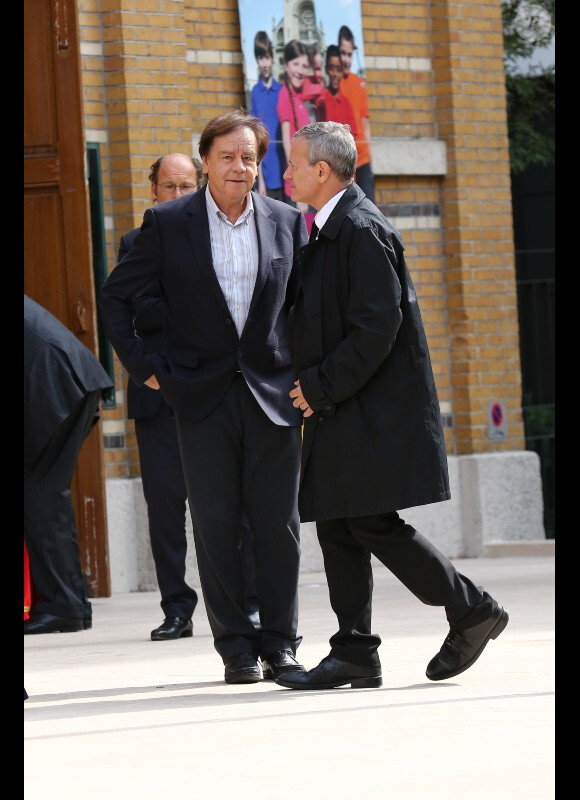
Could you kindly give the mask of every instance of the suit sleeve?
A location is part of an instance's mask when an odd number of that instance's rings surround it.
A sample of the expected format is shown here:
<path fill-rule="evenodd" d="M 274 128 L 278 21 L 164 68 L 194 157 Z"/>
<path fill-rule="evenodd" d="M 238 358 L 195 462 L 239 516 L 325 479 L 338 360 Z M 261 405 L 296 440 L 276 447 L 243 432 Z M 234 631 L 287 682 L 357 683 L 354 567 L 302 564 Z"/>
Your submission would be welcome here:
<path fill-rule="evenodd" d="M 381 236 L 374 226 L 369 225 L 354 231 L 352 243 L 348 250 L 346 267 L 349 286 L 345 312 L 345 335 L 320 363 L 299 373 L 300 384 L 305 397 L 314 411 L 324 410 L 331 415 L 335 405 L 353 396 L 366 384 L 390 353 L 402 320 L 401 303 L 401 287 L 396 269 L 397 255 L 392 242 L 386 234 Z"/>
<path fill-rule="evenodd" d="M 99 291 L 99 305 L 108 337 L 121 362 L 137 385 L 141 385 L 154 373 L 151 356 L 145 353 L 142 340 L 136 335 L 134 321 L 135 314 L 134 301 L 146 288 L 161 276 L 161 250 L 156 217 L 153 209 L 148 209 L 145 213 L 140 233 L 136 238 L 132 246 L 112 271 Z"/>
<path fill-rule="evenodd" d="M 154 280 L 143 292 L 140 296 L 134 299 L 134 328 L 138 335 L 143 331 L 162 331 L 165 311 L 158 282 Z M 121 237 L 118 253 L 119 262 L 130 250 L 140 229 L 138 228 L 133 231 Z"/>

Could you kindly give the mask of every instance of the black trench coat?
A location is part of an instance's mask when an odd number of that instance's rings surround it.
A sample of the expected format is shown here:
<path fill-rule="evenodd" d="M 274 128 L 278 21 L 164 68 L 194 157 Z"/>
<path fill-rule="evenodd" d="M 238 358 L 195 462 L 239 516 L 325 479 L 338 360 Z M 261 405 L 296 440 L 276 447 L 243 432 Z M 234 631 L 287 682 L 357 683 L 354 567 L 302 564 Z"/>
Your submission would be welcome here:
<path fill-rule="evenodd" d="M 354 183 L 347 190 L 324 225 L 317 241 L 301 249 L 301 286 L 289 320 L 294 366 L 306 399 L 315 413 L 305 420 L 299 502 L 302 522 L 377 514 L 450 499 L 447 460 L 439 406 L 425 333 L 413 283 L 406 265 L 400 235 Z"/>

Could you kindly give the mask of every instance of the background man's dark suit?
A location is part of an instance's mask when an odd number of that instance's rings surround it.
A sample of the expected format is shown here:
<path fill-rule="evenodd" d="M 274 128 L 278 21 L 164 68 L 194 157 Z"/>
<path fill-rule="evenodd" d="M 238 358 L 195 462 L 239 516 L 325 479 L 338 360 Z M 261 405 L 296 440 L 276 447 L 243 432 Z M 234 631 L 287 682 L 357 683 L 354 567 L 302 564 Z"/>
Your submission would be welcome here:
<path fill-rule="evenodd" d="M 25 295 L 24 300 L 24 533 L 30 561 L 31 576 L 36 598 L 31 616 L 24 624 L 25 632 L 42 633 L 46 615 L 55 617 L 47 622 L 51 630 L 78 630 L 91 626 L 91 605 L 87 598 L 80 562 L 76 526 L 70 492 L 73 474 L 82 444 L 99 417 L 98 410 L 103 390 L 112 387 L 112 382 L 96 357 L 75 335 L 47 310 Z"/>
<path fill-rule="evenodd" d="M 258 272 L 246 325 L 239 337 L 213 266 L 205 193 L 207 186 L 197 192 L 148 209 L 133 247 L 101 287 L 100 302 L 109 338 L 132 379 L 139 385 L 155 374 L 165 399 L 175 412 L 192 517 L 200 577 L 216 648 L 224 660 L 245 650 L 262 657 L 279 650 L 296 649 L 300 639 L 296 636 L 299 551 L 299 522 L 296 508 L 301 416 L 289 401 L 288 392 L 294 383 L 286 328 L 288 311 L 294 300 L 297 280 L 295 254 L 306 239 L 305 221 L 296 209 L 252 192 L 259 249 Z M 140 339 L 132 334 L 132 299 L 155 279 L 159 280 L 167 317 L 160 351 L 148 356 Z M 237 543 L 242 509 L 246 511 L 253 539 L 262 631 L 255 630 L 243 611 L 244 583 L 240 559 L 232 559 L 232 543 Z"/>
<path fill-rule="evenodd" d="M 130 377 L 127 383 L 127 419 L 134 419 L 139 452 L 143 491 L 147 503 L 150 540 L 161 597 L 161 606 L 166 617 L 191 618 L 198 600 L 196 591 L 188 585 L 185 579 L 187 548 L 186 524 L 187 492 L 180 455 L 175 419 L 161 392 L 144 385 L 138 386 Z M 150 355 L 161 350 L 165 312 L 159 282 L 155 280 L 134 302 L 134 324 L 137 335 L 142 339 L 145 352 Z M 250 531 L 244 516 L 241 532 L 241 547 L 246 585 L 248 612 L 257 612 L 257 602 Z M 118 255 L 119 262 L 131 248 L 140 230 L 139 226 L 121 237 Z"/>
<path fill-rule="evenodd" d="M 161 392 L 144 385 L 138 386 L 130 377 L 127 383 L 127 419 L 135 419 L 135 428 L 138 445 L 143 491 L 147 505 L 150 541 L 161 598 L 160 604 L 166 618 L 191 619 L 198 600 L 197 593 L 185 580 L 187 548 L 186 523 L 187 493 L 179 449 L 175 420 Z M 142 339 L 145 350 L 149 355 L 160 350 L 164 317 L 163 302 L 158 282 L 154 281 L 134 303 L 134 324 L 137 335 Z M 140 228 L 136 228 L 121 237 L 118 255 L 119 262 L 131 248 Z"/>

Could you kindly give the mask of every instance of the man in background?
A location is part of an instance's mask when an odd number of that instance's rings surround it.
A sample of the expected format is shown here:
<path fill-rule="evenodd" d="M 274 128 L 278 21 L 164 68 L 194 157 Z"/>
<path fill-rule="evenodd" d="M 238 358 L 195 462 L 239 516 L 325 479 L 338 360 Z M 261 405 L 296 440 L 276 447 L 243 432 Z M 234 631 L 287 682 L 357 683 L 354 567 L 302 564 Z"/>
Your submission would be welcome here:
<path fill-rule="evenodd" d="M 192 616 L 198 601 L 197 593 L 186 581 L 187 536 L 186 532 L 187 494 L 174 416 L 161 392 L 144 385 L 138 386 L 130 377 L 127 384 L 127 417 L 134 420 L 138 448 L 143 491 L 147 506 L 150 540 L 164 619 L 160 626 L 151 631 L 151 641 L 164 641 L 193 636 Z M 151 198 L 159 204 L 196 191 L 205 182 L 201 162 L 184 153 L 169 153 L 156 160 L 150 169 Z M 134 325 L 136 334 L 141 338 L 147 353 L 155 353 L 161 349 L 165 312 L 159 284 L 155 280 L 134 301 Z M 256 593 L 253 576 L 253 560 L 249 529 L 245 518 L 240 539 L 245 569 L 248 610 L 255 623 L 259 621 Z M 119 262 L 131 248 L 141 228 L 136 228 L 121 237 L 118 258 Z"/>
<path fill-rule="evenodd" d="M 76 523 L 70 490 L 77 461 L 83 442 L 99 419 L 99 406 L 104 390 L 112 388 L 113 383 L 95 355 L 62 323 L 45 308 L 24 294 L 24 537 L 29 559 L 34 598 L 32 610 L 24 625 L 24 634 L 83 631 L 92 627 L 92 608 L 87 596 L 80 560 Z"/>

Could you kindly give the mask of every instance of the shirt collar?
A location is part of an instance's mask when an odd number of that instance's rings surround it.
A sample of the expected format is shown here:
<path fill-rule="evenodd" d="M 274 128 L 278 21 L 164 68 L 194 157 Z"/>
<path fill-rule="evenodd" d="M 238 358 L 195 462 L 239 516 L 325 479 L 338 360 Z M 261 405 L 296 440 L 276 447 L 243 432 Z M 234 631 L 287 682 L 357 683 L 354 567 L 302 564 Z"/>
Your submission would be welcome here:
<path fill-rule="evenodd" d="M 320 231 L 346 190 L 345 188 L 333 196 L 317 213 L 314 218 L 314 221 Z"/>
<path fill-rule="evenodd" d="M 218 207 L 211 193 L 208 182 L 206 193 L 206 204 L 208 209 L 208 213 L 218 220 L 219 223 L 226 222 L 231 225 L 225 214 Z M 246 222 L 250 214 L 254 214 L 254 205 L 251 190 L 246 197 L 246 206 L 243 212 L 237 220 L 235 224 L 236 225 Z"/>

